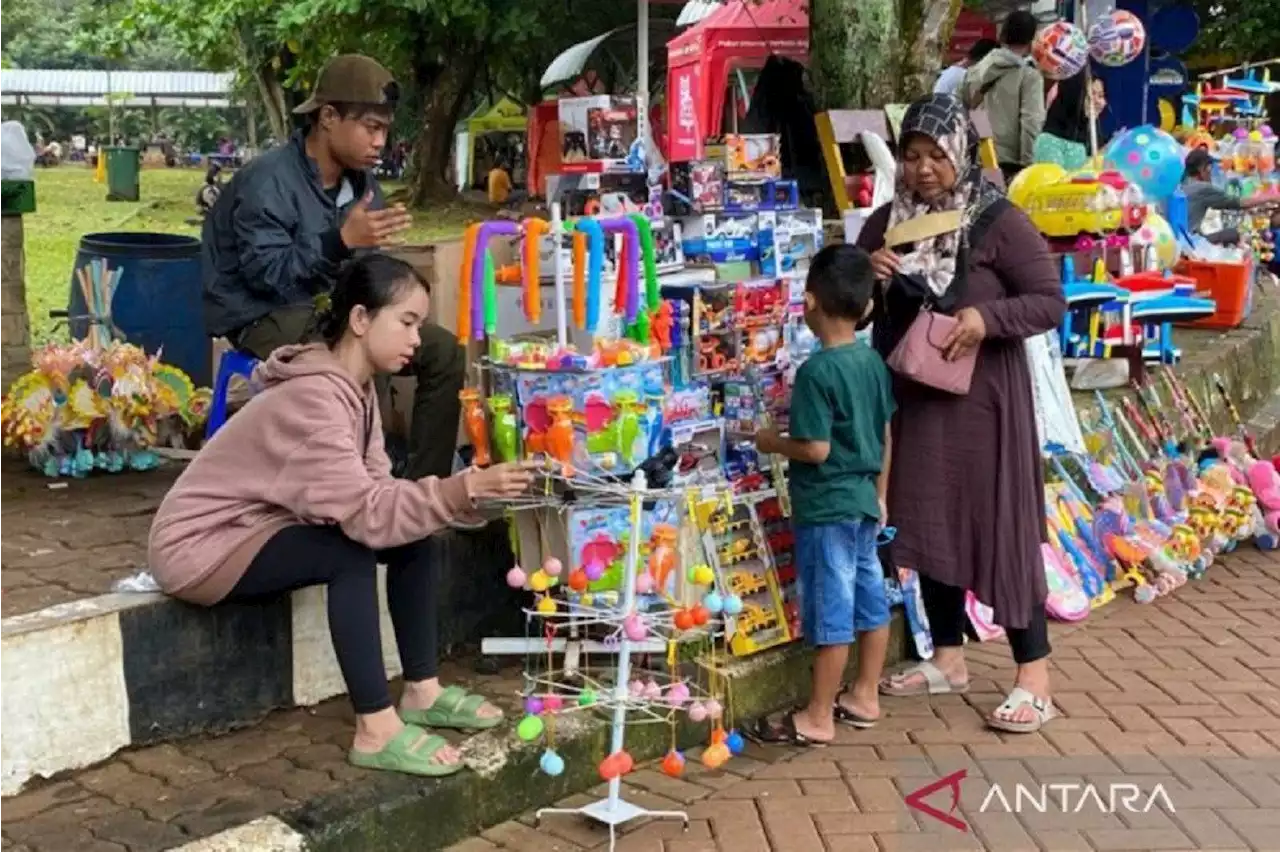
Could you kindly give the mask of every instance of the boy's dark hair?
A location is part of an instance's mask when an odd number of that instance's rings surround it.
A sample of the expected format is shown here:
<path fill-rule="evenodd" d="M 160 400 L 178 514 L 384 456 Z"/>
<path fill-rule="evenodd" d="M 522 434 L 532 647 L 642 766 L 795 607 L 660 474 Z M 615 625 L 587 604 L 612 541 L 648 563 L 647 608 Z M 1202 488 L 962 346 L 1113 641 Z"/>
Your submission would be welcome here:
<path fill-rule="evenodd" d="M 806 292 L 812 293 L 821 312 L 827 315 L 855 321 L 861 320 L 874 293 L 875 278 L 869 254 L 861 248 L 848 244 L 826 246 L 812 259 L 806 279 Z"/>
<path fill-rule="evenodd" d="M 394 105 L 353 103 L 345 102 L 331 102 L 323 105 L 332 107 L 341 120 L 359 120 L 368 114 L 373 114 L 390 121 L 394 115 Z M 318 127 L 323 108 L 321 107 L 308 114 L 310 124 L 314 127 Z"/>
<path fill-rule="evenodd" d="M 1011 13 L 1005 20 L 1001 33 L 1001 41 L 1004 45 L 1014 47 L 1025 47 L 1031 45 L 1037 31 L 1037 22 L 1035 16 L 1028 11 L 1020 10 Z"/>
<path fill-rule="evenodd" d="M 976 64 L 980 62 L 993 50 L 999 46 L 999 43 L 993 39 L 987 38 L 981 38 L 974 43 L 967 53 L 967 57 L 971 64 Z"/>

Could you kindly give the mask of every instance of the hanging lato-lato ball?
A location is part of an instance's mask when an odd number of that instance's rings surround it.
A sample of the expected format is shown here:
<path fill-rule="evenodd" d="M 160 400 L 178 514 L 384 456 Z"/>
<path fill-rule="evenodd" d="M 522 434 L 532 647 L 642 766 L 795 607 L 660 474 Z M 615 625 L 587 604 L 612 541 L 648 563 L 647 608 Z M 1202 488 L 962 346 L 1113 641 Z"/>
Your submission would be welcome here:
<path fill-rule="evenodd" d="M 1104 65 L 1114 67 L 1125 65 L 1142 54 L 1146 41 L 1145 29 L 1140 19 L 1129 11 L 1116 10 L 1101 17 L 1089 27 L 1088 41 L 1089 51 L 1094 60 Z"/>
<path fill-rule="evenodd" d="M 666 755 L 661 763 L 661 771 L 670 777 L 677 778 L 681 776 L 684 770 L 685 764 L 685 759 L 682 753 L 676 750 L 671 750 Z"/>
<path fill-rule="evenodd" d="M 1032 55 L 1037 65 L 1046 76 L 1054 80 L 1063 80 L 1073 77 L 1082 71 L 1088 59 L 1089 53 L 1089 44 L 1083 31 L 1075 25 L 1065 21 L 1058 21 L 1042 29 L 1034 41 L 1032 47 Z"/>

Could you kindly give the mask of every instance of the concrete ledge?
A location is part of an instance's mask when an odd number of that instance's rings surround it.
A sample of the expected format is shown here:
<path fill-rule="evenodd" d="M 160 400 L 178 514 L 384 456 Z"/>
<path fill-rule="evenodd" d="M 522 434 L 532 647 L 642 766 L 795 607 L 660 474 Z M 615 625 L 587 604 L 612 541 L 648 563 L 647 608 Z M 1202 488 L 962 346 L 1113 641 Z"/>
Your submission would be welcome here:
<path fill-rule="evenodd" d="M 610 730 L 607 721 L 589 714 L 576 714 L 557 724 L 556 751 L 565 759 L 566 771 L 556 779 L 539 772 L 539 762 L 544 745 L 522 743 L 509 727 L 472 737 L 465 749 L 471 770 L 426 785 L 422 780 L 384 773 L 278 816 L 306 838 L 307 848 L 316 852 L 422 852 L 441 849 L 532 808 L 544 806 L 599 784 L 598 763 L 608 751 Z M 741 722 L 795 703 L 807 694 L 811 675 L 809 649 L 798 643 L 728 663 L 727 669 L 736 717 Z M 671 732 L 663 723 L 628 726 L 626 747 L 637 763 L 661 757 L 670 746 Z M 905 620 L 899 607 L 893 619 L 889 658 L 891 666 L 902 659 L 906 646 Z M 681 749 L 702 745 L 708 727 L 682 724 L 676 733 Z"/>
<path fill-rule="evenodd" d="M 155 593 L 101 595 L 3 619 L 0 640 L 5 700 L 0 710 L 1 794 L 14 795 L 30 780 L 95 764 L 127 746 L 139 746 L 205 733 L 217 733 L 254 724 L 274 709 L 314 704 L 345 692 L 328 633 L 325 590 L 316 586 L 268 602 L 227 604 L 212 608 L 195 607 Z M 453 567 L 441 572 L 441 641 L 443 648 L 474 642 L 487 633 L 518 631 L 521 621 L 517 595 L 499 580 L 512 561 L 505 524 L 495 524 L 481 534 L 450 534 L 432 539 L 440 565 Z M 383 650 L 389 678 L 401 671 L 384 595 L 380 595 Z M 505 624 L 494 621 L 495 603 L 509 616 Z M 67 708 L 76 708 L 77 724 L 66 726 Z"/>

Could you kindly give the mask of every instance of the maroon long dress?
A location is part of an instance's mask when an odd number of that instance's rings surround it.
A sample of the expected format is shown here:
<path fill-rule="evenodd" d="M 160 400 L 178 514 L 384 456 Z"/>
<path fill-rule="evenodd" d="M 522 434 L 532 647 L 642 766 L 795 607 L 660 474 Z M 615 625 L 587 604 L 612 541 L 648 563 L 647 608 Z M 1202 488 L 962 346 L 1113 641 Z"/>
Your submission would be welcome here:
<path fill-rule="evenodd" d="M 939 582 L 972 590 L 978 599 L 993 608 L 995 622 L 1007 628 L 1026 628 L 1033 607 L 1046 601 L 1047 588 L 1040 548 L 1045 535 L 1042 464 L 1036 428 L 1032 384 L 1024 339 L 1057 327 L 1066 309 L 1058 271 L 1040 234 L 1022 212 L 1010 206 L 993 221 L 968 252 L 967 281 L 956 308 L 975 307 L 985 322 L 987 338 L 981 343 L 969 395 L 955 396 L 895 376 L 898 411 L 892 425 L 893 449 L 889 496 L 889 520 L 899 531 L 893 548 L 896 562 Z M 890 209 L 887 204 L 870 215 L 857 244 L 870 252 L 882 247 Z"/>

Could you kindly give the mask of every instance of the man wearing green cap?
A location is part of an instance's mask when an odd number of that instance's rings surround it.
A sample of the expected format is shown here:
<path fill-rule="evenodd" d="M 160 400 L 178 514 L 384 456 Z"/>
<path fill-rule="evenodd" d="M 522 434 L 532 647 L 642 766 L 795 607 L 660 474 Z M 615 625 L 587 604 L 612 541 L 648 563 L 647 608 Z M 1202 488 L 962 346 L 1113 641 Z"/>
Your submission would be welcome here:
<path fill-rule="evenodd" d="M 310 98 L 293 111 L 308 118 L 308 128 L 296 130 L 286 144 L 255 158 L 232 179 L 204 222 L 202 268 L 206 323 L 210 335 L 227 337 L 237 348 L 263 360 L 277 347 L 314 338 L 317 298 L 330 291 L 339 265 L 354 253 L 391 247 L 412 222 L 403 205 L 386 206 L 372 171 L 382 155 L 399 92 L 392 75 L 376 61 L 358 54 L 334 57 L 322 70 Z M 408 477 L 451 475 L 466 358 L 455 335 L 432 323 L 421 329 L 422 343 L 406 373 L 417 375 Z"/>

